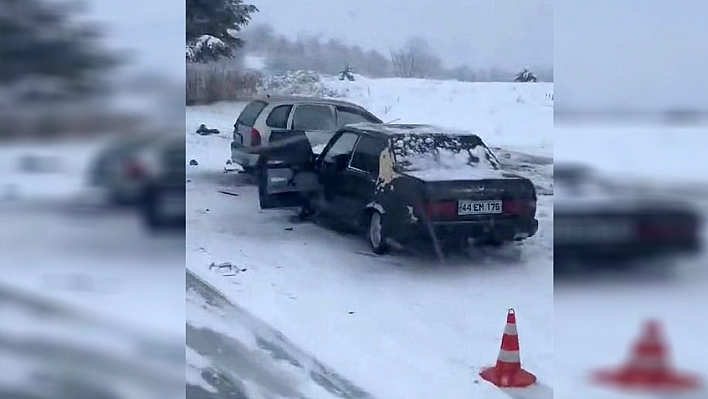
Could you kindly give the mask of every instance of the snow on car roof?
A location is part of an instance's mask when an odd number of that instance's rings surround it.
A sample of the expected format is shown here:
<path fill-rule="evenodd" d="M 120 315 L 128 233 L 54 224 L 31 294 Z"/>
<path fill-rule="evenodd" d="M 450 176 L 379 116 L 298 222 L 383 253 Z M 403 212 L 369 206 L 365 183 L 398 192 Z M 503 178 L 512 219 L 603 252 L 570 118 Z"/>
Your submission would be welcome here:
<path fill-rule="evenodd" d="M 310 96 L 302 96 L 292 95 L 288 96 L 280 95 L 261 95 L 256 98 L 257 101 L 263 101 L 274 104 L 277 103 L 300 104 L 320 104 L 337 105 L 364 109 L 362 106 L 348 101 L 326 98 Z"/>
<path fill-rule="evenodd" d="M 362 122 L 362 123 L 349 124 L 347 127 L 363 131 L 377 132 L 388 135 L 439 135 L 462 136 L 477 136 L 476 134 L 470 131 L 427 124 L 401 124 L 391 123 L 379 124 Z"/>

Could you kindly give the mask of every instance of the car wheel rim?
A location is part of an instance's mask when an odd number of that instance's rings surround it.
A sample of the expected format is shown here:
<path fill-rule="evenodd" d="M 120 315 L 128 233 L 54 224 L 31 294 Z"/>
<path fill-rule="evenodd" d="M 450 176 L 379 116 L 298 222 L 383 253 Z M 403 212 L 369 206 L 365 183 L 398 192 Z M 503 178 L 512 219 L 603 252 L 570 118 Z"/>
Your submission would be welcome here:
<path fill-rule="evenodd" d="M 377 247 L 381 244 L 382 236 L 381 231 L 382 233 L 381 217 L 378 212 L 374 212 L 372 216 L 369 230 L 370 240 L 373 246 Z"/>

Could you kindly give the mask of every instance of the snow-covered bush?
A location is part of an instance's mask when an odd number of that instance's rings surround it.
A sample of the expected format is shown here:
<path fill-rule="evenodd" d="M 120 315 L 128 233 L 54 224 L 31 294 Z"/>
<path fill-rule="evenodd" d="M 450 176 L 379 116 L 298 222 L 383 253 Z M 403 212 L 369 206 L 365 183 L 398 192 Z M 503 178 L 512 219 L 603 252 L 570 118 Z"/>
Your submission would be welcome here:
<path fill-rule="evenodd" d="M 273 75 L 263 80 L 260 90 L 271 95 L 294 95 L 323 97 L 342 97 L 339 93 L 330 89 L 324 84 L 320 75 L 314 72 L 301 70 L 299 71 L 291 71 Z"/>
<path fill-rule="evenodd" d="M 258 72 L 229 69 L 223 67 L 203 65 L 188 64 L 186 74 L 186 100 L 188 105 L 213 103 L 220 101 L 234 101 L 250 99 L 257 94 L 259 85 L 261 84 L 261 77 Z"/>
<path fill-rule="evenodd" d="M 345 79 L 349 81 L 355 81 L 355 76 L 353 72 L 353 68 L 351 66 L 347 65 L 344 70 L 340 71 L 339 75 L 339 79 L 340 81 L 344 81 Z"/>

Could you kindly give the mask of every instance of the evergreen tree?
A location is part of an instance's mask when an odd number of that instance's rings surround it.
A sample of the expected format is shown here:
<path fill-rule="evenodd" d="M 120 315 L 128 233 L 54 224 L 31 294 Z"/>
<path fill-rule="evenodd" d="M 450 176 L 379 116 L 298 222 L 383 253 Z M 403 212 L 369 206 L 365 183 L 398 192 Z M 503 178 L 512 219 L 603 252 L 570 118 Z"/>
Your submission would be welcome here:
<path fill-rule="evenodd" d="M 54 93 L 60 96 L 78 96 L 101 91 L 104 87 L 104 79 L 110 70 L 119 64 L 119 59 L 100 44 L 101 34 L 98 28 L 89 24 L 77 22 L 74 18 L 79 10 L 64 3 L 53 2 L 42 0 L 0 0 L 0 87 L 20 84 L 26 82 L 51 82 Z"/>
<path fill-rule="evenodd" d="M 186 42 L 187 46 L 186 57 L 188 62 L 206 63 L 220 59 L 233 57 L 233 49 L 243 45 L 243 40 L 236 35 L 251 21 L 251 14 L 258 11 L 257 6 L 246 4 L 241 0 L 186 0 Z"/>

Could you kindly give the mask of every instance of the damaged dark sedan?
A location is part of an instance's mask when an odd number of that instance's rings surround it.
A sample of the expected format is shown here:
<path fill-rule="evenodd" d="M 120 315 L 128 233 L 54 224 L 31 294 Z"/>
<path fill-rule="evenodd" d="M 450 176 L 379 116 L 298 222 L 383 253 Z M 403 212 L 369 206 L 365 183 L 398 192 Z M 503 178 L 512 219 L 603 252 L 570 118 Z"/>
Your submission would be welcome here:
<path fill-rule="evenodd" d="M 556 270 L 561 271 L 591 267 L 610 267 L 639 265 L 638 261 L 661 258 L 671 255 L 695 255 L 701 252 L 701 238 L 702 222 L 700 214 L 691 204 L 663 195 L 655 189 L 651 190 L 640 186 L 633 187 L 631 182 L 611 179 L 584 165 L 568 163 L 555 163 L 554 228 L 554 262 Z"/>
<path fill-rule="evenodd" d="M 337 131 L 319 154 L 314 153 L 303 131 L 288 131 L 271 141 L 271 147 L 260 153 L 259 196 L 262 209 L 298 207 L 302 217 L 328 218 L 364 234 L 376 254 L 386 253 L 393 242 L 405 245 L 419 239 L 430 240 L 439 248 L 466 246 L 471 242 L 496 245 L 511 241 L 518 241 L 534 236 L 538 229 L 536 215 L 537 193 L 530 179 L 502 171 L 497 159 L 480 137 L 472 133 L 425 125 L 359 123 L 345 126 Z"/>

